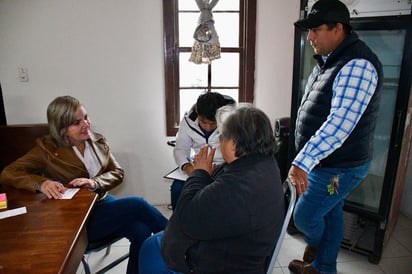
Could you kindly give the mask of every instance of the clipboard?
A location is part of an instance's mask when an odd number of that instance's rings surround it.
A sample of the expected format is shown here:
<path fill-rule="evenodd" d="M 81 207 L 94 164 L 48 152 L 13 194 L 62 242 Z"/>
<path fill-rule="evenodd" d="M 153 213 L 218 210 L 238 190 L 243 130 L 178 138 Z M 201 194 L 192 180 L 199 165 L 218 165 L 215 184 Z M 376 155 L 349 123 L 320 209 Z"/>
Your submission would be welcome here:
<path fill-rule="evenodd" d="M 186 181 L 186 180 L 188 177 L 188 175 L 179 167 L 177 167 L 165 175 L 163 177 L 167 179 L 177 180 Z"/>

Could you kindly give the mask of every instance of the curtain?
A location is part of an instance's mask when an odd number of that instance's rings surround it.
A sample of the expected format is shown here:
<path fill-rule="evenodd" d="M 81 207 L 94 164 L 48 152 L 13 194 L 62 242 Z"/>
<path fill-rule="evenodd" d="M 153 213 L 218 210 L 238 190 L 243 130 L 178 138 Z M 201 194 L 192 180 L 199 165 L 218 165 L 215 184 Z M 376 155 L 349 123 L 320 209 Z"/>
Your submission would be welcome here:
<path fill-rule="evenodd" d="M 197 64 L 203 64 L 201 63 L 210 64 L 211 60 L 219 59 L 221 50 L 218 36 L 215 29 L 213 17 L 212 10 L 215 7 L 219 0 L 195 0 L 200 11 L 200 16 L 198 20 L 198 24 L 195 30 L 193 37 L 195 40 L 192 49 L 191 56 L 189 60 L 190 61 Z"/>

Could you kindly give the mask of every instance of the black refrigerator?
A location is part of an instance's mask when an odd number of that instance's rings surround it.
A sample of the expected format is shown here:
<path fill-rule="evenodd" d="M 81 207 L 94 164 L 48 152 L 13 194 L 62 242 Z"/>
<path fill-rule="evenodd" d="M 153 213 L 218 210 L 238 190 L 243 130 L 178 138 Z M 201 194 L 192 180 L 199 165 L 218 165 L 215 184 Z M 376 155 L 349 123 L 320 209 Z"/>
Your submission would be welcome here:
<path fill-rule="evenodd" d="M 366 255 L 371 263 L 379 263 L 384 245 L 390 234 L 391 223 L 396 222 L 396 209 L 392 208 L 393 199 L 397 199 L 394 190 L 398 181 L 398 167 L 402 154 L 402 147 L 405 126 L 408 126 L 408 103 L 411 90 L 412 72 L 412 19 L 410 13 L 406 15 L 356 18 L 351 18 L 351 23 L 361 39 L 377 54 L 383 65 L 384 77 L 380 111 L 374 138 L 374 156 L 369 174 L 357 189 L 350 194 L 345 201 L 345 235 L 341 246 Z M 296 153 L 294 146 L 294 135 L 296 116 L 308 77 L 315 63 L 313 50 L 306 38 L 307 32 L 295 28 L 295 33 L 291 113 L 290 118 L 290 134 L 288 148 L 287 166 L 289 167 Z M 302 13 L 306 13 L 305 5 L 303 5 Z"/>

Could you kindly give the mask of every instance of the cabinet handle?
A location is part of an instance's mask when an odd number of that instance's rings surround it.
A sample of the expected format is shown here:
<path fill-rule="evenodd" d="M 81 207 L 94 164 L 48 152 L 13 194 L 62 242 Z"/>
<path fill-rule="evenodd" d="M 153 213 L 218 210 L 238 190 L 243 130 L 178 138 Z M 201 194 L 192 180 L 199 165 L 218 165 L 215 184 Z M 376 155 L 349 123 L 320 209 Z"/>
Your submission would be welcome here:
<path fill-rule="evenodd" d="M 396 115 L 396 123 L 395 140 L 394 138 L 395 142 L 394 146 L 395 148 L 399 147 L 402 140 L 398 140 L 400 139 L 399 137 L 401 134 L 401 128 L 400 130 L 401 123 L 402 111 L 398 111 Z"/>

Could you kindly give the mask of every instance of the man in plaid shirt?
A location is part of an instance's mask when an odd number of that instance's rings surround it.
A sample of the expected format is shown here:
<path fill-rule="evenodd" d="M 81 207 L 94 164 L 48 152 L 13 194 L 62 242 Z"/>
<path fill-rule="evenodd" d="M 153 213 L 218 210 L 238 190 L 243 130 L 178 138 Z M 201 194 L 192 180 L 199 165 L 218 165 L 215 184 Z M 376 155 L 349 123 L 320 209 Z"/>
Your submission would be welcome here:
<path fill-rule="evenodd" d="M 345 197 L 358 185 L 368 173 L 373 152 L 373 136 L 379 108 L 380 94 L 380 87 L 383 79 L 382 66 L 377 57 L 352 29 L 349 22 L 349 11 L 343 3 L 337 0 L 319 0 L 313 6 L 307 18 L 295 22 L 296 27 L 308 30 L 307 39 L 313 47 L 317 64 L 309 77 L 297 116 L 295 136 L 295 145 L 298 152 L 289 171 L 288 177 L 295 186 L 299 197 L 294 214 L 295 225 L 304 234 L 307 245 L 304 252 L 303 260 L 293 260 L 289 265 L 289 270 L 294 273 L 337 273 L 336 262 L 344 230 L 343 219 L 343 206 Z"/>

